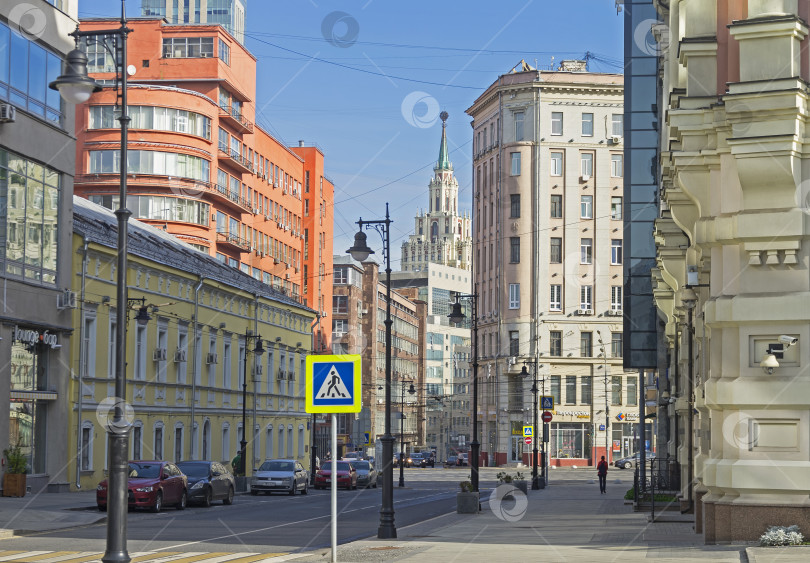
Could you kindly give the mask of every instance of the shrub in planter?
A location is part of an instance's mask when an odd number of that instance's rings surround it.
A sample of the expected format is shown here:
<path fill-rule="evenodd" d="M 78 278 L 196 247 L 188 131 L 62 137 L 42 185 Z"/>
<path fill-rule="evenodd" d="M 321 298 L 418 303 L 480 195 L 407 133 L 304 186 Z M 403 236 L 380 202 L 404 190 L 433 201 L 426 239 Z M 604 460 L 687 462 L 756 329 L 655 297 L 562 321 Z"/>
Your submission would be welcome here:
<path fill-rule="evenodd" d="M 779 546 L 798 545 L 804 543 L 804 536 L 800 533 L 797 525 L 793 525 L 788 527 L 780 526 L 771 526 L 760 538 L 760 546 Z"/>
<path fill-rule="evenodd" d="M 457 513 L 462 514 L 477 514 L 480 508 L 479 493 L 472 490 L 472 483 L 469 481 L 463 481 L 459 483 L 460 491 L 457 495 Z"/>
<path fill-rule="evenodd" d="M 11 497 L 9 496 L 21 497 L 25 496 L 26 490 L 26 479 L 27 459 L 18 444 L 4 450 L 3 454 L 6 459 L 6 466 L 3 478 L 3 496 Z"/>

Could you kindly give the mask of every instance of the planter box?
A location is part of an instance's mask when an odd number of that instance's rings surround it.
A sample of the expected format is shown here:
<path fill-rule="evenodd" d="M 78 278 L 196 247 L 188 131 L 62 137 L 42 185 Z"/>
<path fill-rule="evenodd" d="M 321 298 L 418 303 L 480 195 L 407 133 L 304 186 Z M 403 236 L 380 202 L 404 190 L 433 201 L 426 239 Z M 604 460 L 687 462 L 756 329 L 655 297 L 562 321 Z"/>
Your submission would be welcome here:
<path fill-rule="evenodd" d="M 24 497 L 26 493 L 26 474 L 13 474 L 5 473 L 3 479 L 3 497 Z"/>
<path fill-rule="evenodd" d="M 463 492 L 457 493 L 457 514 L 478 514 L 480 507 L 479 496 L 478 492 Z"/>
<path fill-rule="evenodd" d="M 512 486 L 513 485 L 527 495 L 528 493 L 528 483 L 530 483 L 526 480 L 516 480 L 512 482 Z"/>

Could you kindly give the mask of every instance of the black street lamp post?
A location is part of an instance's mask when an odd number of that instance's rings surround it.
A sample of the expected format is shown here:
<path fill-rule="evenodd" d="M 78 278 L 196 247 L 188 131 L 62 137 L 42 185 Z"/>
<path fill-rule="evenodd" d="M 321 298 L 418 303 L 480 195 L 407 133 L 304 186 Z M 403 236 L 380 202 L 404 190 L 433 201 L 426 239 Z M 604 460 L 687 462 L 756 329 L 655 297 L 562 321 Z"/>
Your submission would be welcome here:
<path fill-rule="evenodd" d="M 459 299 L 469 299 L 472 305 L 473 358 L 473 393 L 472 414 L 473 426 L 472 439 L 470 444 L 471 452 L 470 460 L 471 468 L 471 482 L 473 492 L 479 492 L 479 455 L 480 443 L 478 439 L 478 426 L 477 415 L 478 393 L 478 379 L 477 375 L 478 367 L 478 351 L 477 344 L 478 340 L 477 289 L 476 285 L 476 292 L 469 294 L 460 294 L 456 295 L 456 301 L 453 305 L 452 312 L 447 316 L 453 324 L 458 325 L 465 319 L 465 315 L 462 311 Z"/>
<path fill-rule="evenodd" d="M 532 441 L 533 445 L 532 456 L 532 490 L 540 490 L 540 485 L 538 475 L 538 436 L 539 432 L 538 427 L 538 393 L 537 378 L 538 364 L 536 359 L 525 361 L 521 371 L 521 376 L 525 378 L 529 375 L 526 365 L 529 364 L 533 366 L 533 374 L 534 378 L 531 390 L 533 394 L 534 406 Z"/>
<path fill-rule="evenodd" d="M 247 357 L 248 359 L 249 345 L 251 340 L 256 342 L 253 352 L 255 356 L 261 356 L 264 352 L 261 335 L 252 335 L 251 331 L 246 331 L 245 337 L 245 346 L 243 360 L 242 400 L 242 438 L 240 442 L 240 452 L 239 473 L 242 477 L 246 477 L 246 444 L 247 446 L 246 434 L 247 430 L 246 425 L 246 409 L 247 387 L 248 372 L 247 368 L 248 364 Z"/>
<path fill-rule="evenodd" d="M 385 406 L 384 433 L 381 439 L 383 446 L 383 486 L 378 539 L 392 539 L 397 537 L 394 519 L 393 494 L 393 445 L 394 439 L 391 433 L 391 363 L 392 353 L 391 282 L 390 249 L 390 226 L 392 222 L 389 215 L 387 202 L 385 219 L 365 221 L 361 218 L 357 223 L 360 229 L 355 236 L 354 245 L 347 251 L 353 259 L 362 263 L 374 252 L 367 246 L 367 237 L 363 230 L 373 228 L 382 236 L 383 246 L 383 256 L 386 266 L 386 307 L 385 330 Z"/>
<path fill-rule="evenodd" d="M 401 444 L 400 457 L 400 464 L 399 487 L 405 487 L 404 474 L 405 457 L 404 452 L 404 422 L 405 416 L 404 412 L 405 400 L 405 389 L 404 382 L 401 382 L 401 401 L 400 424 L 400 440 Z M 412 382 L 407 392 L 412 395 L 416 392 L 416 390 Z"/>
<path fill-rule="evenodd" d="M 71 34 L 76 39 L 76 48 L 66 56 L 65 72 L 48 85 L 52 89 L 57 90 L 66 102 L 73 104 L 85 103 L 93 93 L 101 90 L 100 85 L 88 75 L 86 54 L 79 48 L 79 40 L 83 37 L 103 38 L 98 41 L 112 57 L 116 66 L 116 88 L 120 84 L 120 165 L 119 207 L 115 212 L 118 222 L 117 253 L 117 286 L 116 297 L 119 314 L 123 318 L 123 311 L 129 307 L 126 280 L 128 265 L 127 257 L 128 219 L 132 213 L 126 208 L 127 140 L 128 126 L 130 119 L 127 114 L 127 36 L 132 30 L 128 28 L 125 13 L 125 2 L 122 0 L 120 28 L 84 32 L 77 29 Z M 127 516 L 128 446 L 131 423 L 126 414 L 126 351 L 127 323 L 122 321 L 116 334 L 115 401 L 112 419 L 107 428 L 108 440 L 108 504 L 106 538 L 106 549 L 102 559 L 105 563 L 127 563 L 131 560 L 127 550 Z M 113 49 L 108 44 L 107 39 L 114 41 Z"/>

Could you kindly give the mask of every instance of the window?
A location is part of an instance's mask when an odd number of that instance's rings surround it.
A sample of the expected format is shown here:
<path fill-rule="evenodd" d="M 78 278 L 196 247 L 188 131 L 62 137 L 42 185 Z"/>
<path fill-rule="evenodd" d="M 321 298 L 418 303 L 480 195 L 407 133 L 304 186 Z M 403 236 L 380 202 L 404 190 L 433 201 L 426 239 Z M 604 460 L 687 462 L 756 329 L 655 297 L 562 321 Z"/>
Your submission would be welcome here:
<path fill-rule="evenodd" d="M 510 194 L 510 218 L 519 218 L 521 213 L 520 204 L 520 194 Z"/>
<path fill-rule="evenodd" d="M 577 376 L 566 376 L 565 381 L 565 404 L 577 404 Z"/>
<path fill-rule="evenodd" d="M 163 39 L 163 58 L 209 58 L 213 57 L 213 37 L 172 37 Z"/>
<path fill-rule="evenodd" d="M 623 332 L 615 332 L 611 334 L 611 357 L 622 357 L 623 353 Z"/>
<path fill-rule="evenodd" d="M 612 154 L 611 157 L 611 177 L 619 178 L 623 177 L 623 155 L 619 154 Z"/>
<path fill-rule="evenodd" d="M 225 64 L 230 65 L 230 48 L 228 44 L 223 40 L 219 38 L 218 47 L 218 58 L 222 60 Z"/>
<path fill-rule="evenodd" d="M 147 332 L 146 327 L 138 325 L 136 328 L 135 351 L 135 359 L 133 371 L 133 379 L 138 380 L 145 380 L 146 374 L 147 346 L 146 342 Z"/>
<path fill-rule="evenodd" d="M 135 173 L 175 176 L 194 179 L 208 182 L 210 178 L 210 161 L 199 157 L 177 153 L 141 150 L 128 150 L 127 172 L 134 175 Z M 89 152 L 89 172 L 97 174 L 119 174 L 120 160 L 120 150 L 101 150 Z"/>
<path fill-rule="evenodd" d="M 587 285 L 585 286 L 581 286 L 580 305 L 580 309 L 585 310 L 592 310 L 592 286 Z"/>
<path fill-rule="evenodd" d="M 554 356 L 557 357 L 562 356 L 562 331 L 550 331 L 549 336 L 550 340 L 549 341 L 550 347 L 549 352 L 550 356 Z"/>
<path fill-rule="evenodd" d="M 510 237 L 510 263 L 520 263 L 520 237 Z"/>
<path fill-rule="evenodd" d="M 551 394 L 553 398 L 555 407 L 561 403 L 561 376 L 552 375 L 550 384 L 551 386 Z"/>
<path fill-rule="evenodd" d="M 61 74 L 62 58 L 38 45 L 27 36 L 19 34 L 0 22 L 0 100 L 7 100 L 19 107 L 48 120 L 57 126 L 62 128 L 62 101 L 58 92 L 48 88 L 48 83 L 54 80 Z M 23 10 L 19 17 L 30 17 L 38 12 L 31 10 L 28 14 Z M 27 5 L 16 2 L 18 6 L 23 8 Z"/>
<path fill-rule="evenodd" d="M 623 114 L 612 114 L 611 125 L 611 134 L 614 136 L 623 136 Z"/>
<path fill-rule="evenodd" d="M 626 405 L 630 406 L 634 406 L 638 405 L 638 394 L 637 383 L 638 379 L 637 376 L 627 376 L 627 400 Z"/>
<path fill-rule="evenodd" d="M 519 344 L 519 331 L 509 331 L 509 355 L 515 357 L 520 355 Z"/>
<path fill-rule="evenodd" d="M 130 117 L 130 129 L 143 129 L 167 131 L 186 133 L 210 140 L 211 136 L 211 119 L 199 113 L 173 108 L 146 106 L 128 106 L 128 117 Z M 112 105 L 94 105 L 89 108 L 89 129 L 115 128 L 119 126 L 118 119 L 121 113 Z"/>
<path fill-rule="evenodd" d="M 344 285 L 348 283 L 348 267 L 335 267 L 333 273 L 333 283 L 337 285 Z"/>
<path fill-rule="evenodd" d="M 92 470 L 92 448 L 93 426 L 91 422 L 85 421 L 82 426 L 81 433 L 81 447 L 80 470 L 83 471 L 87 471 Z"/>
<path fill-rule="evenodd" d="M 581 195 L 581 218 L 586 219 L 591 219 L 593 216 L 593 196 L 589 195 Z"/>
<path fill-rule="evenodd" d="M 182 461 L 183 447 L 183 430 L 182 426 L 180 426 L 175 428 L 174 445 L 175 449 L 174 453 L 174 457 L 175 461 Z"/>
<path fill-rule="evenodd" d="M 338 314 L 348 314 L 348 296 L 342 296 L 338 295 L 333 297 L 333 313 Z"/>
<path fill-rule="evenodd" d="M 551 159 L 549 163 L 551 171 L 551 176 L 562 176 L 562 152 L 552 152 L 551 155 Z"/>
<path fill-rule="evenodd" d="M 592 239 L 588 238 L 582 238 L 581 241 L 581 257 L 580 264 L 592 264 Z"/>
<path fill-rule="evenodd" d="M 562 218 L 563 214 L 563 202 L 562 195 L 558 195 L 554 194 L 556 195 L 551 195 L 551 201 L 550 208 L 551 218 Z"/>
<path fill-rule="evenodd" d="M 515 136 L 515 141 L 524 141 L 524 112 L 514 112 Z"/>
<path fill-rule="evenodd" d="M 154 434 L 153 449 L 154 459 L 159 460 L 163 459 L 163 426 L 156 426 L 154 430 Z"/>
<path fill-rule="evenodd" d="M 616 220 L 622 220 L 622 197 L 618 196 L 611 196 L 611 219 Z"/>
<path fill-rule="evenodd" d="M 611 265 L 622 265 L 622 239 L 611 239 Z"/>
<path fill-rule="evenodd" d="M 55 285 L 59 243 L 58 232 L 60 228 L 59 221 L 60 178 L 59 172 L 0 148 L 0 266 L 6 274 L 36 283 Z"/>
<path fill-rule="evenodd" d="M 622 380 L 621 376 L 613 376 L 611 379 L 611 404 L 616 405 L 622 405 Z"/>
<path fill-rule="evenodd" d="M 593 336 L 592 332 L 581 332 L 580 339 L 580 357 L 592 357 L 593 353 Z"/>
<path fill-rule="evenodd" d="M 348 319 L 333 319 L 333 327 L 332 331 L 333 333 L 333 337 L 340 337 L 344 335 L 348 332 Z"/>
<path fill-rule="evenodd" d="M 143 459 L 142 450 L 143 426 L 139 423 L 135 423 L 133 427 L 132 446 L 132 460 L 138 460 Z"/>
<path fill-rule="evenodd" d="M 562 311 L 561 300 L 562 285 L 550 285 L 550 300 L 549 309 L 552 311 Z"/>
<path fill-rule="evenodd" d="M 551 117 L 551 129 L 552 127 L 551 135 L 563 135 L 563 112 L 552 112 Z"/>
<path fill-rule="evenodd" d="M 582 113 L 582 123 L 581 132 L 582 136 L 593 136 L 594 128 L 594 113 Z"/>
<path fill-rule="evenodd" d="M 622 311 L 622 286 L 611 286 L 611 311 Z"/>
<path fill-rule="evenodd" d="M 562 238 L 552 237 L 550 240 L 550 263 L 558 264 L 562 263 Z"/>
<path fill-rule="evenodd" d="M 517 176 L 521 174 L 521 153 L 517 152 L 510 153 L 511 163 L 511 176 Z"/>
<path fill-rule="evenodd" d="M 592 388 L 592 376 L 582 376 L 580 379 L 580 400 L 582 404 L 591 404 L 593 399 Z"/>
<path fill-rule="evenodd" d="M 591 177 L 593 174 L 593 153 L 581 153 L 581 176 L 586 179 Z"/>
<path fill-rule="evenodd" d="M 509 309 L 520 309 L 520 283 L 509 283 Z"/>
<path fill-rule="evenodd" d="M 116 344 L 117 320 L 117 313 L 111 309 L 109 317 L 108 348 L 108 377 L 112 378 L 115 377 L 116 361 L 116 353 L 117 349 Z"/>

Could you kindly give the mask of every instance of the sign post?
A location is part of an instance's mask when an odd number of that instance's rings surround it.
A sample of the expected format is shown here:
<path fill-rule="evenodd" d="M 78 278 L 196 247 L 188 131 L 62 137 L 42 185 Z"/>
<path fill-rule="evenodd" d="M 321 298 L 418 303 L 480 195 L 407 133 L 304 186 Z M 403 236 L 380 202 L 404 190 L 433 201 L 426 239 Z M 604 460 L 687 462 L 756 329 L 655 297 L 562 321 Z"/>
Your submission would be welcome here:
<path fill-rule="evenodd" d="M 331 562 L 336 563 L 337 531 L 337 413 L 356 413 L 361 411 L 361 355 L 309 355 L 306 359 L 305 404 L 307 413 L 331 413 L 331 436 L 332 442 L 331 479 Z"/>

